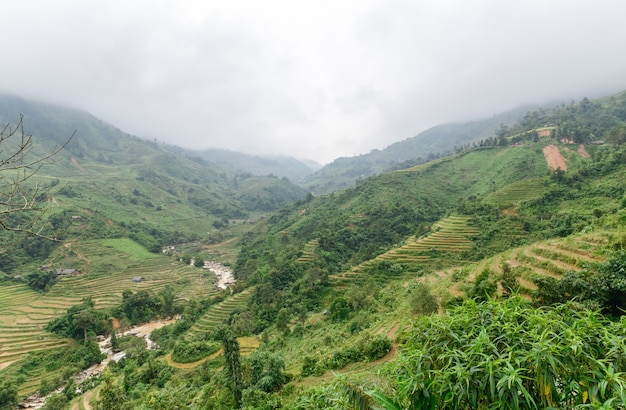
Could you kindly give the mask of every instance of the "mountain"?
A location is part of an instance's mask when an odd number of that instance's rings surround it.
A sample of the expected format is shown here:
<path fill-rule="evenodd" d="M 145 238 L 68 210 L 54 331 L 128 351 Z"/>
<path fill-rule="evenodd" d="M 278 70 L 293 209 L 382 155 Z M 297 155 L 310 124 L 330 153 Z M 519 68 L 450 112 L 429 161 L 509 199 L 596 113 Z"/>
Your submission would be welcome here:
<path fill-rule="evenodd" d="M 246 154 L 229 150 L 215 148 L 203 150 L 188 150 L 175 147 L 165 147 L 165 149 L 192 157 L 201 158 L 214 164 L 221 168 L 234 172 L 248 173 L 259 176 L 273 175 L 282 178 L 287 178 L 296 184 L 302 181 L 306 177 L 322 167 L 314 161 L 301 161 L 294 158 L 285 156 L 271 157 L 265 157 Z"/>
<path fill-rule="evenodd" d="M 43 156 L 55 147 L 64 144 L 73 135 L 67 146 L 37 173 L 37 182 L 50 190 L 46 199 L 51 205 L 51 212 L 67 220 L 71 217 L 84 222 L 80 229 L 74 228 L 72 234 L 83 237 L 132 236 L 151 250 L 160 250 L 160 246 L 198 238 L 206 238 L 233 221 L 247 221 L 305 196 L 305 191 L 284 178 L 237 173 L 197 157 L 189 157 L 169 152 L 154 144 L 125 133 L 85 112 L 43 103 L 28 101 L 15 96 L 0 95 L 0 122 L 16 126 L 22 114 L 24 133 L 32 135 L 32 158 Z M 4 260 L 4 269 L 17 264 L 28 255 L 13 251 L 12 262 Z M 3 148 L 10 152 L 15 139 L 3 141 Z"/>
<path fill-rule="evenodd" d="M 528 111 L 536 107 L 524 106 L 507 112 L 499 114 L 487 119 L 463 123 L 455 123 L 439 125 L 423 132 L 414 137 L 395 143 L 381 150 L 374 150 L 369 153 L 353 157 L 341 157 L 305 178 L 301 185 L 310 191 L 319 194 L 329 193 L 352 186 L 359 180 L 387 171 L 426 162 L 442 155 L 447 155 L 468 144 L 478 143 L 482 139 L 490 138 L 502 124 L 511 125 L 522 118 Z"/>

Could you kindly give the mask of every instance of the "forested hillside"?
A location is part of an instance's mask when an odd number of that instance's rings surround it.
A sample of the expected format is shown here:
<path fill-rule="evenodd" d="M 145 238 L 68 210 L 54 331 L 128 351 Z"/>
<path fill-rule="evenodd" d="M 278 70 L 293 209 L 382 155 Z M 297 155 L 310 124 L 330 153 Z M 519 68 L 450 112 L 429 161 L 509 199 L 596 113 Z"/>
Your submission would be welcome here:
<path fill-rule="evenodd" d="M 199 157 L 189 158 L 162 150 L 158 145 L 124 133 L 86 113 L 47 104 L 30 102 L 11 96 L 1 96 L 0 101 L 0 120 L 11 128 L 22 126 L 18 133 L 32 136 L 31 158 L 41 157 L 52 149 L 68 142 L 67 146 L 45 165 L 30 182 L 46 192 L 41 200 L 50 205 L 50 225 L 45 228 L 48 232 L 57 231 L 64 232 L 63 240 L 79 237 L 84 239 L 95 238 L 130 237 L 154 252 L 159 252 L 163 246 L 198 240 L 208 240 L 234 221 L 241 223 L 277 209 L 304 196 L 306 192 L 286 179 L 273 176 L 255 176 L 251 174 L 222 169 L 210 162 Z M 55 244 L 36 238 L 13 236 L 1 231 L 2 243 L 11 245 L 0 263 L 0 270 L 10 273 L 25 261 L 34 259 L 40 262 L 46 258 Z M 19 141 L 17 137 L 2 141 L 4 152 L 11 152 Z"/>
<path fill-rule="evenodd" d="M 225 173 L 225 179 L 233 178 L 217 216 L 189 220 L 188 237 L 197 240 L 162 254 L 151 253 L 137 243 L 165 244 L 158 230 L 133 233 L 133 223 L 150 224 L 149 209 L 163 225 L 175 224 L 173 209 L 201 208 L 206 181 L 193 182 L 195 161 L 186 162 L 155 149 L 154 157 L 143 156 L 132 186 L 126 188 L 129 210 L 103 211 L 84 194 L 54 197 L 82 219 L 68 227 L 63 246 L 52 247 L 41 263 L 78 265 L 83 273 L 58 279 L 42 273 L 28 274 L 37 268 L 17 261 L 11 269 L 26 276 L 22 279 L 5 277 L 0 288 L 0 331 L 0 397 L 6 404 L 36 390 L 47 393 L 59 385 L 61 393 L 51 396 L 48 408 L 246 408 L 283 409 L 560 408 L 622 408 L 626 403 L 626 324 L 623 318 L 626 293 L 626 92 L 607 98 L 529 112 L 517 123 L 506 125 L 445 157 L 361 179 L 357 185 L 328 195 L 304 195 L 263 218 L 255 207 L 266 202 L 255 192 L 263 183 Z M 94 344 L 96 335 L 107 335 L 127 356 L 90 381 L 77 382 L 68 375 L 101 360 Z M 214 288 L 215 274 L 201 269 L 206 258 L 216 258 L 232 266 L 236 280 L 227 291 Z M 121 334 L 122 329 L 142 322 L 175 318 L 173 322 L 153 332 L 154 348 L 149 350 L 141 339 Z M 174 202 L 157 202 L 153 198 L 163 181 L 176 193 Z M 103 204 L 113 204 L 116 192 L 112 191 L 97 198 Z M 165 167 L 162 175 L 150 171 L 150 158 Z M 98 161 L 79 162 L 89 176 Z M 211 242 L 200 232 L 213 230 Z M 278 205 L 268 195 L 267 209 Z M 102 224 L 90 224 L 102 212 Z M 101 185 L 85 177 L 80 183 Z M 256 215 L 254 222 L 238 219 Z M 228 214 L 240 209 L 245 215 Z"/>
<path fill-rule="evenodd" d="M 442 156 L 446 156 L 465 146 L 493 136 L 495 131 L 502 125 L 511 126 L 524 116 L 532 107 L 520 107 L 520 108 L 496 115 L 490 118 L 469 122 L 444 124 L 433 127 L 413 137 L 395 143 L 382 149 L 377 149 L 365 154 L 353 157 L 340 157 L 313 174 L 305 178 L 302 184 L 306 189 L 317 194 L 326 194 L 353 186 L 356 182 L 371 176 L 396 169 L 400 169 L 427 162 Z"/>

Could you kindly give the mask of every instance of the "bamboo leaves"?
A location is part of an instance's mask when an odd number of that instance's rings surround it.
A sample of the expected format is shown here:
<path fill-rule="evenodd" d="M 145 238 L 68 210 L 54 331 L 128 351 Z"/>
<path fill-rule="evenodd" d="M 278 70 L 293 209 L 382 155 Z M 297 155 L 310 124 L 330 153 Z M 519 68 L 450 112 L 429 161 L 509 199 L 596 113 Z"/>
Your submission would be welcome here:
<path fill-rule="evenodd" d="M 422 317 L 415 321 L 413 330 L 407 337 L 400 357 L 387 368 L 395 388 L 394 399 L 407 409 L 430 408 L 434 399 L 437 408 L 503 408 L 518 409 L 549 408 L 568 408 L 590 405 L 594 406 L 619 405 L 626 403 L 626 353 L 624 338 L 626 334 L 626 321 L 612 322 L 596 312 L 575 310 L 572 305 L 536 309 L 520 298 L 514 297 L 503 302 L 488 301 L 482 304 L 471 301 L 443 316 Z"/>

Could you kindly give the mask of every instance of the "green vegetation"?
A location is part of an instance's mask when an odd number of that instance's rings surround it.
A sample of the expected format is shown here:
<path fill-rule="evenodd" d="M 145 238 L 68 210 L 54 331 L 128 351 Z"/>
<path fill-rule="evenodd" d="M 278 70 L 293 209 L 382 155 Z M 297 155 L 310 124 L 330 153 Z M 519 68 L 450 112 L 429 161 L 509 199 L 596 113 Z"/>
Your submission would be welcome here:
<path fill-rule="evenodd" d="M 9 404 L 29 392 L 66 388 L 47 405 L 76 408 L 294 408 L 621 408 L 626 397 L 624 340 L 626 213 L 626 148 L 620 141 L 625 95 L 533 113 L 455 151 L 454 155 L 361 180 L 355 187 L 323 196 L 305 195 L 265 217 L 261 214 L 288 202 L 289 181 L 214 170 L 202 158 L 186 157 L 119 136 L 118 147 L 126 147 L 117 158 L 95 158 L 83 141 L 72 147 L 69 165 L 82 172 L 53 174 L 61 191 L 51 199 L 51 224 L 61 229 L 60 241 L 52 246 L 29 237 L 7 236 L 15 250 L 3 262 L 0 296 L 0 395 Z M 127 354 L 122 360 L 110 364 L 103 375 L 84 384 L 78 397 L 71 374 L 101 359 L 94 338 L 111 334 L 111 345 Z M 216 276 L 203 266 L 214 259 L 234 267 L 236 282 L 225 291 L 215 287 Z M 155 346 L 121 332 L 134 325 L 166 320 L 168 324 L 150 334 Z M 566 170 L 551 167 L 543 148 L 566 164 Z M 586 148 L 571 145 L 568 133 Z M 600 145 L 587 143 L 599 139 L 615 143 Z"/>
<path fill-rule="evenodd" d="M 316 194 L 326 194 L 339 191 L 354 186 L 370 176 L 400 169 L 405 169 L 415 165 L 432 161 L 443 156 L 447 156 L 482 139 L 486 139 L 492 136 L 500 124 L 512 125 L 526 114 L 528 108 L 520 108 L 482 120 L 459 124 L 449 124 L 439 125 L 425 131 L 414 137 L 394 143 L 382 150 L 373 150 L 369 153 L 349 158 L 345 157 L 337 159 L 313 174 L 308 176 L 304 179 L 303 186 Z"/>
<path fill-rule="evenodd" d="M 212 343 L 201 341 L 192 342 L 182 341 L 175 344 L 173 348 L 172 357 L 173 360 L 178 363 L 191 363 L 196 362 L 216 352 L 220 349 L 220 343 Z"/>
<path fill-rule="evenodd" d="M 623 323 L 610 321 L 598 313 L 590 311 L 578 311 L 568 304 L 552 309 L 536 309 L 517 297 L 501 301 L 489 301 L 485 303 L 468 302 L 442 316 L 435 315 L 422 317 L 415 321 L 411 330 L 401 337 L 401 353 L 396 360 L 387 364 L 379 377 L 385 380 L 367 382 L 366 388 L 380 393 L 369 393 L 369 401 L 385 408 L 404 409 L 443 408 L 504 408 L 509 409 L 570 408 L 588 405 L 600 408 L 617 408 L 626 401 L 626 381 L 622 372 L 624 367 L 623 340 L 626 330 Z M 340 403 L 335 408 L 348 409 L 355 399 L 346 396 L 346 388 L 340 382 L 321 394 L 330 402 Z M 298 409 L 321 408 L 313 401 L 321 389 L 315 389 L 299 398 Z M 364 389 L 357 393 L 368 395 Z"/>

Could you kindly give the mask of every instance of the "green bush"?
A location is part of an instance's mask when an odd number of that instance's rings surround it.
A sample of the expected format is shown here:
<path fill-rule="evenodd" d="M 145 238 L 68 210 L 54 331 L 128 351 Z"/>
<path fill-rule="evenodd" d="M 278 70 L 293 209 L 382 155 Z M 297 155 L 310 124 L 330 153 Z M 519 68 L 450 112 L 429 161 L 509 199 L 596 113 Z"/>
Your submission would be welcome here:
<path fill-rule="evenodd" d="M 357 348 L 361 355 L 365 360 L 372 361 L 379 359 L 383 357 L 391 350 L 392 346 L 391 340 L 384 335 L 377 335 L 372 337 L 371 336 L 367 336 L 359 341 L 357 345 Z"/>
<path fill-rule="evenodd" d="M 313 358 L 309 356 L 305 356 L 303 360 L 301 371 L 301 376 L 304 377 L 315 374 L 317 366 L 317 361 Z"/>
<path fill-rule="evenodd" d="M 426 315 L 438 312 L 438 303 L 436 298 L 432 295 L 428 286 L 420 282 L 413 291 L 410 301 L 411 307 L 414 314 L 421 315 Z"/>
<path fill-rule="evenodd" d="M 218 342 L 211 342 L 201 341 L 191 342 L 183 340 L 180 340 L 175 343 L 171 358 L 176 362 L 181 363 L 191 363 L 202 359 L 216 352 L 221 348 L 221 344 Z"/>

